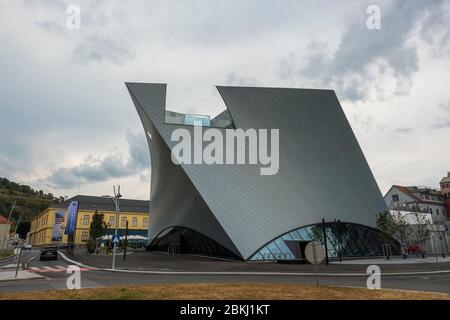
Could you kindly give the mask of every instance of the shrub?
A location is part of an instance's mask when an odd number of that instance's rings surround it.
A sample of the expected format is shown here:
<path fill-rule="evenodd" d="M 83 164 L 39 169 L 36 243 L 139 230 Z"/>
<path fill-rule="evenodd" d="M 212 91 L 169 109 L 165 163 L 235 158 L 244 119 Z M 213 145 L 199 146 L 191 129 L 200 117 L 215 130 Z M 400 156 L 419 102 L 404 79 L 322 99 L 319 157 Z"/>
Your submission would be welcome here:
<path fill-rule="evenodd" d="M 90 238 L 90 240 L 89 238 L 86 244 L 87 250 L 90 254 L 94 253 L 96 248 L 96 244 L 95 240 L 94 240 Z"/>

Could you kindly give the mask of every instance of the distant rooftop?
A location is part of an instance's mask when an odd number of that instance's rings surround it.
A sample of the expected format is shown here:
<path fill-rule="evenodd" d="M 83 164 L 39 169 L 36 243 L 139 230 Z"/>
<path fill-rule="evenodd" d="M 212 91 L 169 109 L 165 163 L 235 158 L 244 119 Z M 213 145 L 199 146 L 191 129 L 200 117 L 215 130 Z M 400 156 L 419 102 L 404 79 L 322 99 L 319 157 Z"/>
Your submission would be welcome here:
<path fill-rule="evenodd" d="M 450 172 L 448 172 L 447 177 L 443 177 L 440 182 L 441 183 L 450 182 Z"/>
<path fill-rule="evenodd" d="M 79 205 L 79 210 L 88 210 L 111 211 L 115 211 L 115 206 L 111 198 L 105 197 L 93 196 L 81 195 L 77 195 L 71 198 L 70 198 L 63 202 L 58 203 L 54 203 L 53 206 L 55 208 L 67 209 L 71 201 L 78 201 Z M 149 201 L 145 200 L 125 199 L 121 198 L 119 203 L 121 212 L 149 212 Z"/>
<path fill-rule="evenodd" d="M 6 218 L 1 215 L 0 216 L 0 224 L 7 224 L 8 222 L 7 218 Z"/>
<path fill-rule="evenodd" d="M 394 185 L 394 187 L 407 194 L 411 197 L 415 199 L 417 201 L 424 202 L 435 201 L 442 202 L 444 199 L 443 194 L 438 190 L 433 188 L 422 186 L 406 186 Z"/>

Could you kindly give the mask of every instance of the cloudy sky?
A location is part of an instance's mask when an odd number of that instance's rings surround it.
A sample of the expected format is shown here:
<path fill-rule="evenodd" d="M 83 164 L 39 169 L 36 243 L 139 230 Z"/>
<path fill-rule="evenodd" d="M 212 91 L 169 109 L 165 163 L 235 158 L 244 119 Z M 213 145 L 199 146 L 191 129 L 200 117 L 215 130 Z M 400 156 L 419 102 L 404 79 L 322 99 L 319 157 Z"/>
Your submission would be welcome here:
<path fill-rule="evenodd" d="M 289 0 L 203 1 L 35 0 L 0 0 L 0 176 L 60 195 L 91 194 L 95 195 L 112 194 L 112 184 L 121 184 L 125 197 L 146 199 L 149 195 L 150 163 L 144 134 L 137 114 L 125 87 L 124 81 L 168 83 L 167 105 L 171 110 L 215 115 L 225 107 L 213 85 L 273 86 L 334 89 L 350 122 L 382 191 L 386 191 L 393 184 L 437 186 L 439 180 L 450 168 L 450 151 L 448 145 L 450 134 L 450 1 L 309 1 Z M 81 8 L 81 29 L 67 29 L 67 9 L 71 4 Z M 369 15 L 366 11 L 369 4 L 380 7 L 381 29 L 369 30 L 366 24 Z"/>

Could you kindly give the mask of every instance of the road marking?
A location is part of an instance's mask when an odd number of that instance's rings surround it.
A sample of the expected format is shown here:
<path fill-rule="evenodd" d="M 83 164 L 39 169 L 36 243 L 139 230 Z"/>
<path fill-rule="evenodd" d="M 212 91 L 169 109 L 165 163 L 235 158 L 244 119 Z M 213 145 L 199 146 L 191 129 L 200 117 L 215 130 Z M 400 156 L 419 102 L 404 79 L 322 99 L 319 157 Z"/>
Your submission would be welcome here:
<path fill-rule="evenodd" d="M 29 267 L 28 269 L 33 272 L 43 273 L 50 272 L 66 272 L 68 268 L 68 265 L 67 267 L 59 266 L 52 267 L 48 266 L 43 266 L 41 267 Z M 87 271 L 92 270 L 94 269 L 90 268 L 83 267 L 79 269 L 81 270 L 79 271 Z"/>
<path fill-rule="evenodd" d="M 310 272 L 267 272 L 261 271 L 257 272 L 233 271 L 224 271 L 220 272 L 208 271 L 173 271 L 151 270 L 138 270 L 122 269 L 100 268 L 91 267 L 70 259 L 64 254 L 58 250 L 58 252 L 64 260 L 77 265 L 81 267 L 90 268 L 90 270 L 106 271 L 111 272 L 133 273 L 150 274 L 190 275 L 246 275 L 265 276 L 263 275 L 272 276 L 314 276 L 317 274 Z M 450 273 L 450 270 L 438 270 L 434 271 L 401 272 L 382 272 L 382 276 L 407 276 L 416 275 L 439 274 L 446 274 Z M 326 272 L 320 273 L 319 271 L 318 276 L 343 277 L 367 277 L 367 273 L 330 273 Z"/>
<path fill-rule="evenodd" d="M 54 269 L 53 267 L 45 266 L 43 267 L 41 267 L 47 270 L 47 271 L 54 272 L 58 272 L 63 270 Z"/>
<path fill-rule="evenodd" d="M 62 269 L 66 270 L 67 268 L 68 267 L 60 266 L 55 266 L 55 268 Z"/>
<path fill-rule="evenodd" d="M 80 267 L 89 268 L 91 270 L 97 270 L 98 268 L 91 267 L 83 264 L 81 263 L 68 258 L 66 255 L 59 251 L 58 252 L 64 260 L 65 260 L 71 263 L 79 266 Z"/>
<path fill-rule="evenodd" d="M 25 262 L 23 266 L 25 269 L 27 268 L 29 263 L 34 259 L 38 257 L 39 253 L 40 252 L 36 252 L 34 256 L 33 256 Z"/>

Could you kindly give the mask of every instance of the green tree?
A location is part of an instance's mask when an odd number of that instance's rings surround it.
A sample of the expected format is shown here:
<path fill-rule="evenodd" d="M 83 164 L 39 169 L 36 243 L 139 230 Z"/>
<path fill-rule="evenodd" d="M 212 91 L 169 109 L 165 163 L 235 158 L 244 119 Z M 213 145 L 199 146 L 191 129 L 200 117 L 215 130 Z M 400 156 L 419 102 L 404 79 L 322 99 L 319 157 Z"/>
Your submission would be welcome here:
<path fill-rule="evenodd" d="M 419 212 L 415 212 L 414 215 L 415 215 L 416 223 L 417 223 L 415 227 L 416 227 L 415 233 L 420 245 L 421 253 L 422 257 L 425 258 L 425 252 L 424 248 L 423 248 L 427 240 L 429 240 L 431 235 L 431 224 L 428 218 L 427 219 L 427 215 Z"/>
<path fill-rule="evenodd" d="M 388 210 L 383 212 L 379 212 L 376 216 L 376 223 L 377 227 L 382 233 L 384 240 L 383 249 L 389 246 L 390 238 L 392 238 L 395 232 L 395 224 L 391 214 Z M 386 254 L 387 259 L 389 259 L 389 253 L 386 249 L 385 255 Z"/>
<path fill-rule="evenodd" d="M 411 233 L 411 227 L 409 223 L 406 220 L 405 216 L 403 215 L 399 212 L 392 214 L 392 217 L 394 225 L 394 231 L 395 235 L 397 235 L 401 242 L 402 248 L 402 253 L 406 253 L 405 252 L 406 243 Z"/>
<path fill-rule="evenodd" d="M 388 236 L 391 237 L 394 235 L 395 231 L 395 224 L 391 214 L 387 211 L 383 211 L 385 212 L 379 212 L 376 216 L 376 224 L 378 229 Z"/>
<path fill-rule="evenodd" d="M 99 213 L 96 211 L 92 217 L 92 221 L 90 225 L 90 232 L 89 232 L 91 239 L 95 240 L 104 235 L 107 228 L 107 225 L 104 220 L 104 215 L 103 213 Z"/>
<path fill-rule="evenodd" d="M 103 213 L 99 213 L 96 211 L 93 216 L 89 231 L 89 238 L 86 244 L 88 252 L 92 253 L 98 249 L 97 243 L 97 239 L 105 234 L 107 227 L 107 225 L 104 220 L 104 215 Z"/>

